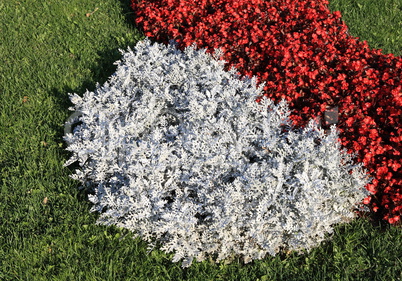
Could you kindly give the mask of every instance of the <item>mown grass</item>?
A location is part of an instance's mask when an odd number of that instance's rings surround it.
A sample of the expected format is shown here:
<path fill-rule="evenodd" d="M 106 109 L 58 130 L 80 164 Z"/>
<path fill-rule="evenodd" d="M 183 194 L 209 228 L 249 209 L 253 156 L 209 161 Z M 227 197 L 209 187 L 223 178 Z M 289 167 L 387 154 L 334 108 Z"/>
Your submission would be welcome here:
<path fill-rule="evenodd" d="M 368 42 L 370 47 L 383 50 L 383 53 L 392 53 L 397 56 L 402 56 L 402 0 L 329 0 L 331 10 L 334 11 L 336 10 L 341 11 L 343 20 L 345 21 L 349 29 L 350 34 Z"/>
<path fill-rule="evenodd" d="M 70 115 L 68 92 L 82 93 L 87 89 L 94 89 L 96 81 L 102 83 L 113 73 L 115 68 L 112 63 L 120 57 L 118 49 L 133 45 L 142 37 L 132 24 L 133 18 L 128 1 L 102 0 L 50 0 L 44 1 L 22 0 L 2 0 L 0 6 L 0 280 L 402 280 L 402 229 L 393 227 L 379 227 L 365 219 L 360 219 L 348 225 L 337 227 L 333 239 L 304 255 L 293 254 L 271 257 L 245 265 L 237 261 L 230 264 L 196 263 L 186 270 L 170 262 L 170 256 L 159 251 L 148 252 L 146 244 L 137 239 L 132 239 L 130 232 L 112 227 L 95 225 L 97 215 L 89 212 L 90 206 L 84 193 L 78 189 L 79 184 L 68 177 L 71 171 L 62 165 L 68 158 L 63 140 L 63 122 Z M 402 2 L 395 0 L 333 0 L 330 8 L 341 10 L 352 34 L 367 40 L 371 46 L 400 55 L 402 50 Z"/>

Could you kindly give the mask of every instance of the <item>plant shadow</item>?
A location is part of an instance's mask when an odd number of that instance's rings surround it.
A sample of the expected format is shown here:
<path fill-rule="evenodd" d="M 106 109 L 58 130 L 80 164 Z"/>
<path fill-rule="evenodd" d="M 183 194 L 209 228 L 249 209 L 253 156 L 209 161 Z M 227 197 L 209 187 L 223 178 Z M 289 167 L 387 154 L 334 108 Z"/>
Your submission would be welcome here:
<path fill-rule="evenodd" d="M 68 108 L 72 105 L 69 98 L 69 93 L 75 93 L 82 94 L 88 90 L 93 91 L 96 87 L 96 82 L 102 85 L 116 70 L 114 63 L 122 57 L 119 49 L 126 49 L 128 46 L 121 43 L 113 47 L 104 51 L 98 52 L 99 58 L 90 68 L 92 76 L 81 84 L 81 85 L 75 88 L 64 87 L 61 91 L 53 88 L 52 93 L 57 101 L 58 110 L 64 111 L 68 112 Z M 130 28 L 138 32 L 137 38 L 144 38 L 143 34 L 137 28 L 135 24 L 135 12 L 131 8 L 131 0 L 119 0 L 120 4 L 121 10 Z M 62 131 L 61 128 L 58 132 L 60 137 L 62 136 Z"/>
<path fill-rule="evenodd" d="M 58 121 L 48 126 L 55 132 L 54 141 L 60 145 L 59 149 L 59 154 L 63 159 L 64 162 L 71 157 L 71 153 L 65 149 L 69 146 L 64 139 L 66 122 L 74 112 L 68 109 L 74 105 L 70 100 L 69 94 L 76 93 L 81 96 L 87 91 L 94 91 L 98 82 L 102 86 L 116 70 L 117 66 L 113 63 L 122 58 L 119 49 L 127 49 L 127 43 L 131 48 L 139 40 L 144 37 L 137 29 L 135 25 L 135 14 L 131 7 L 131 0 L 122 0 L 117 3 L 120 7 L 126 23 L 131 31 L 133 31 L 133 38 L 129 40 L 129 44 L 127 41 L 112 43 L 108 48 L 97 52 L 97 59 L 88 68 L 90 72 L 90 75 L 76 87 L 63 86 L 59 88 L 54 88 L 49 91 L 49 95 L 53 96 L 54 104 L 53 110 L 59 114 Z M 72 174 L 74 170 L 79 168 L 78 163 L 74 163 L 67 167 L 68 173 Z M 89 191 L 85 189 L 80 191 L 80 197 L 84 198 Z M 80 185 L 77 181 L 76 187 Z"/>
<path fill-rule="evenodd" d="M 121 0 L 119 1 L 121 6 L 122 12 L 125 18 L 126 18 L 126 22 L 128 23 L 131 28 L 137 29 L 137 27 L 135 24 L 135 17 L 136 19 L 135 13 L 131 7 L 131 0 Z"/>

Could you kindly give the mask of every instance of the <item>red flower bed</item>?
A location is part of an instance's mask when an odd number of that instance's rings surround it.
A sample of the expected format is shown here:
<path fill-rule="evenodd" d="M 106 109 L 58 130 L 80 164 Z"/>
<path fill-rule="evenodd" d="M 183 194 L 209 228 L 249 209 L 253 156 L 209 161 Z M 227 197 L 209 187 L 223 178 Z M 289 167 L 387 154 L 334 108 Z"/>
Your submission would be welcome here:
<path fill-rule="evenodd" d="M 274 1 L 252 0 L 153 0 L 149 1 L 133 0 L 132 7 L 137 14 L 136 22 L 146 35 L 160 42 L 166 42 L 171 39 L 176 40 L 181 48 L 196 43 L 199 48 L 206 48 L 211 52 L 220 47 L 224 53 L 223 57 L 228 63 L 228 67 L 235 66 L 241 74 L 257 76 L 261 82 L 265 82 L 265 95 L 277 101 L 285 97 L 293 111 L 292 117 L 297 125 L 303 125 L 308 119 L 320 116 L 329 107 L 338 106 L 340 138 L 343 146 L 350 152 L 356 153 L 359 161 L 363 162 L 373 177 L 373 181 L 366 188 L 375 194 L 364 202 L 391 224 L 399 224 L 401 220 L 402 206 L 401 148 L 402 138 L 401 116 L 402 112 L 402 58 L 382 54 L 380 50 L 370 49 L 366 42 L 361 42 L 347 33 L 347 26 L 343 23 L 339 12 L 331 13 L 328 8 L 328 1 L 300 0 L 278 0 Z"/>

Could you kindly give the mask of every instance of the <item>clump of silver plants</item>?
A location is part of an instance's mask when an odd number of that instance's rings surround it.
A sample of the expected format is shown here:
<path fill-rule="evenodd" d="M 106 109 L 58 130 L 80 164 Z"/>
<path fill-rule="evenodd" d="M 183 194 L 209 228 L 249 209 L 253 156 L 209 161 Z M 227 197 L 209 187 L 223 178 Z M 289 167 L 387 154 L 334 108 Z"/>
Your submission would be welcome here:
<path fill-rule="evenodd" d="M 88 91 L 81 97 L 76 94 L 71 95 L 74 110 L 81 113 L 80 124 L 64 136 L 72 156 L 66 165 L 78 162 L 79 168 L 72 177 L 91 190 L 89 199 L 93 204 L 92 210 L 101 213 L 97 223 L 127 228 L 152 245 L 159 245 L 162 250 L 174 253 L 173 261 L 182 261 L 182 267 L 190 266 L 194 258 L 199 261 L 209 258 L 219 261 L 239 257 L 247 262 L 283 251 L 303 251 L 319 245 L 333 229 L 334 224 L 351 221 L 355 216 L 354 210 L 368 194 L 364 187 L 369 180 L 361 166 L 354 164 L 350 155 L 341 150 L 335 126 L 326 134 L 313 120 L 304 128 L 294 128 L 289 118 L 289 110 L 285 102 L 276 104 L 262 96 L 262 87 L 253 79 L 239 77 L 234 69 L 225 72 L 224 62 L 216 59 L 221 55 L 218 50 L 213 56 L 192 46 L 182 52 L 172 43 L 168 46 L 151 42 L 147 39 L 138 43 L 134 49 L 122 53 L 122 60 L 117 62 L 117 70 L 104 85 L 98 85 L 94 91 Z"/>

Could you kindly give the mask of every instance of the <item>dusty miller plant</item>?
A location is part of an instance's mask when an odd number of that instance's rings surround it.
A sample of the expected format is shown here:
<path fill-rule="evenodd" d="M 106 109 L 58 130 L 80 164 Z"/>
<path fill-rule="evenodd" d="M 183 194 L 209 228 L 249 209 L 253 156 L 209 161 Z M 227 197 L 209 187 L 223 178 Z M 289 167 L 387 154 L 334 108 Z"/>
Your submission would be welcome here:
<path fill-rule="evenodd" d="M 191 46 L 183 52 L 177 49 L 173 43 L 167 46 L 146 40 L 138 43 L 134 49 L 123 53 L 115 73 L 103 86 L 97 85 L 95 92 L 87 91 L 83 96 L 71 95 L 71 101 L 76 105 L 71 109 L 81 112 L 81 124 L 65 137 L 72 155 L 66 166 L 78 161 L 79 167 L 73 177 L 92 190 L 89 199 L 93 204 L 92 211 L 101 212 L 97 223 L 127 228 L 153 245 L 159 245 L 165 252 L 174 252 L 173 261 L 182 261 L 183 267 L 190 265 L 195 257 L 199 262 L 209 257 L 219 261 L 237 256 L 247 262 L 283 251 L 303 251 L 318 245 L 335 224 L 349 221 L 356 216 L 353 211 L 367 194 L 364 186 L 369 180 L 361 167 L 354 164 L 350 156 L 340 149 L 334 126 L 328 135 L 312 121 L 303 129 L 293 128 L 289 117 L 289 111 L 285 101 L 275 105 L 272 101 L 262 97 L 262 88 L 256 86 L 256 80 L 238 77 L 235 70 L 224 71 L 224 62 Z"/>

